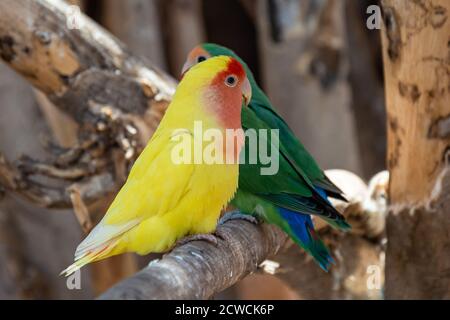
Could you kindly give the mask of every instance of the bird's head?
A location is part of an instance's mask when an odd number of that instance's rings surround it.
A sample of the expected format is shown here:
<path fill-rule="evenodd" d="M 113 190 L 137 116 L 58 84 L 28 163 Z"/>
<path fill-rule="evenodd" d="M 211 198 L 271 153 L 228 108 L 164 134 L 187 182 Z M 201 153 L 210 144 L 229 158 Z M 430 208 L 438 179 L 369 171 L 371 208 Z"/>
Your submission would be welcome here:
<path fill-rule="evenodd" d="M 252 75 L 247 66 L 233 51 L 225 47 L 214 44 L 209 43 L 205 43 L 195 47 L 188 55 L 187 59 L 183 66 L 182 71 L 182 78 L 186 72 L 194 66 L 207 60 L 213 57 L 222 56 L 226 56 L 231 57 L 235 62 L 242 67 L 243 71 L 246 75 L 246 78 L 243 83 L 244 87 L 242 88 L 247 92 L 243 92 L 244 100 L 246 105 L 250 104 L 252 90 L 250 81 L 248 80 Z"/>

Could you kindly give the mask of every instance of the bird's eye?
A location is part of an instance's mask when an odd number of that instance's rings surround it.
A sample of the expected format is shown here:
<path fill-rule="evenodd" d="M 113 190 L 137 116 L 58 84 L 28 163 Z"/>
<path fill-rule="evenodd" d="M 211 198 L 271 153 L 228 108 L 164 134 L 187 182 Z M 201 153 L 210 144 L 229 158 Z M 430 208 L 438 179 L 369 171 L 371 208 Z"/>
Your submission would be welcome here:
<path fill-rule="evenodd" d="M 236 76 L 234 75 L 230 75 L 228 76 L 227 76 L 225 80 L 225 84 L 229 87 L 235 87 L 238 81 Z"/>
<path fill-rule="evenodd" d="M 201 55 L 197 57 L 197 63 L 203 62 L 204 61 L 208 59 L 204 56 Z"/>

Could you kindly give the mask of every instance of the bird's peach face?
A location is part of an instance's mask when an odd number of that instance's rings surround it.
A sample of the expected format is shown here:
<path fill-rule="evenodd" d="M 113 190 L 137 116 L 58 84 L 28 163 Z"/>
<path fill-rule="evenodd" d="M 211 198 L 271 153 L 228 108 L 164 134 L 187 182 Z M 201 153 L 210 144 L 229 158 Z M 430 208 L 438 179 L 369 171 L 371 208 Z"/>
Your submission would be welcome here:
<path fill-rule="evenodd" d="M 197 46 L 190 52 L 184 65 L 183 66 L 182 71 L 182 75 L 188 70 L 195 65 L 208 59 L 212 56 L 205 50 L 200 46 Z"/>
<path fill-rule="evenodd" d="M 252 92 L 250 83 L 248 79 L 244 73 L 234 73 L 231 71 L 221 74 L 216 80 L 218 85 L 219 83 L 225 92 L 230 91 L 234 92 L 235 95 L 242 96 L 244 104 L 247 106 L 251 100 L 251 96 Z"/>

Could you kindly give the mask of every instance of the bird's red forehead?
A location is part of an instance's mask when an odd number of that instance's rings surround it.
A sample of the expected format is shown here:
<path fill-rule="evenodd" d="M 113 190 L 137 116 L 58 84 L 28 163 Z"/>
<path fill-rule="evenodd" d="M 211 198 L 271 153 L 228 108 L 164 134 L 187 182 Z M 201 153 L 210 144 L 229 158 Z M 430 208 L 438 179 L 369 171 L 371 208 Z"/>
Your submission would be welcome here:
<path fill-rule="evenodd" d="M 228 64 L 227 72 L 234 74 L 240 78 L 241 78 L 245 75 L 245 71 L 242 65 L 236 59 L 232 58 Z"/>
<path fill-rule="evenodd" d="M 236 75 L 241 81 L 245 76 L 245 70 L 241 64 L 235 59 L 230 57 L 228 62 L 226 68 L 224 69 L 215 76 L 212 82 L 214 84 L 222 82 L 225 78 L 226 77 L 232 74 Z"/>

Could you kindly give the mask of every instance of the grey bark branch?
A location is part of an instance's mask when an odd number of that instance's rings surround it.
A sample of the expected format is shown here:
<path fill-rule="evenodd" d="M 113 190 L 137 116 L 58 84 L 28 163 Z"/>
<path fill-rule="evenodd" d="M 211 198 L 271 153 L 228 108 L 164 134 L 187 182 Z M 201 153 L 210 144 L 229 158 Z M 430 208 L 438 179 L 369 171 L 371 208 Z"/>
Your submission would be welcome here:
<path fill-rule="evenodd" d="M 99 297 L 101 299 L 207 299 L 229 287 L 247 275 L 257 270 L 258 265 L 268 257 L 275 254 L 286 240 L 286 236 L 278 229 L 272 226 L 264 225 L 260 227 L 244 221 L 230 221 L 219 227 L 218 232 L 223 240 L 219 239 L 218 246 L 202 241 L 195 241 L 176 248 L 158 261 L 152 263 L 146 268 L 130 278 L 123 281 Z"/>
<path fill-rule="evenodd" d="M 48 95 L 53 103 L 78 120 L 89 111 L 89 100 L 101 104 L 110 104 L 120 110 L 133 113 L 142 114 L 147 111 L 152 100 L 164 100 L 169 101 L 174 87 L 174 81 L 155 68 L 146 66 L 142 60 L 130 54 L 122 43 L 97 24 L 82 14 L 73 17 L 75 28 L 70 30 L 67 25 L 70 9 L 65 2 L 57 0 L 5 0 L 0 3 L 0 9 L 3 13 L 0 18 L 0 55 L 4 61 L 30 81 L 35 86 Z"/>
<path fill-rule="evenodd" d="M 32 179 L 30 179 L 25 175 L 16 167 L 6 161 L 5 157 L 0 152 L 0 187 L 6 191 L 14 193 L 20 196 L 30 202 L 42 207 L 55 209 L 72 207 L 72 202 L 70 198 L 70 190 L 76 185 L 80 191 L 81 198 L 87 203 L 92 203 L 112 192 L 116 188 L 113 175 L 107 172 L 89 177 L 78 183 L 65 186 L 55 187 L 47 186 Z"/>

